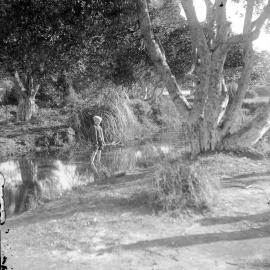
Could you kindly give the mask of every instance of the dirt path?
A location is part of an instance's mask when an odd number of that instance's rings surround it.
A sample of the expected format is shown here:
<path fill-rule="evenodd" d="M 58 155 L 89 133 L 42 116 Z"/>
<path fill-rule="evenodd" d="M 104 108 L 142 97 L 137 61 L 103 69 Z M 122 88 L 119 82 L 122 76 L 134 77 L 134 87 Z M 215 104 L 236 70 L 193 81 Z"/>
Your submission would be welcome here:
<path fill-rule="evenodd" d="M 17 217 L 9 219 L 2 231 L 2 248 L 7 259 L 8 269 L 22 270 L 27 269 L 89 269 L 140 269 L 144 270 L 171 269 L 204 270 L 219 269 L 270 269 L 270 207 L 268 203 L 270 196 L 270 161 L 261 162 L 226 156 L 204 158 L 205 164 L 213 168 L 211 173 L 219 175 L 222 185 L 218 195 L 218 200 L 211 212 L 203 216 L 194 215 L 188 216 L 182 216 L 169 214 L 155 215 L 145 203 L 143 193 L 149 186 L 154 168 L 140 171 L 135 174 L 127 175 L 119 182 L 114 185 L 100 185 L 95 188 L 86 187 L 67 194 L 57 201 L 47 203 L 40 208 Z"/>

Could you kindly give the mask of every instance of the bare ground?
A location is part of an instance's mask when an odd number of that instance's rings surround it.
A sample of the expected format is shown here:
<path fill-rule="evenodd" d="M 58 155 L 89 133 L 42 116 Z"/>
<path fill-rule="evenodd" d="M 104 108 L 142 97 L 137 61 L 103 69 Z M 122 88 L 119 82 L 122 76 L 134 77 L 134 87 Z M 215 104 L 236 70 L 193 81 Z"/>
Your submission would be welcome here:
<path fill-rule="evenodd" d="M 154 214 L 145 200 L 144 192 L 149 189 L 154 168 L 145 169 L 125 176 L 114 182 L 112 178 L 110 183 L 104 183 L 96 186 L 77 189 L 65 195 L 57 201 L 49 202 L 37 209 L 14 218 L 10 218 L 2 229 L 2 248 L 7 260 L 8 269 L 22 270 L 27 269 L 81 269 L 140 269 L 144 270 L 171 269 L 205 270 L 218 269 L 270 269 L 270 207 L 268 203 L 270 199 L 270 161 L 255 161 L 245 158 L 239 158 L 226 155 L 216 155 L 208 157 L 203 157 L 199 160 L 214 176 L 218 176 L 221 182 L 221 186 L 215 203 L 209 213 L 203 215 L 171 213 Z"/>

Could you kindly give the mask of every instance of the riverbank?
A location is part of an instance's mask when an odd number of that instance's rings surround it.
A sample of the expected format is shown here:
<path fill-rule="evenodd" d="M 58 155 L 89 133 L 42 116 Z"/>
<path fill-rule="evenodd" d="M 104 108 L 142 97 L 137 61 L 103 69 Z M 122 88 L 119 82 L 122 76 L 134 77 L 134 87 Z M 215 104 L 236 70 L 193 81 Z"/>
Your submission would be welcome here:
<path fill-rule="evenodd" d="M 128 97 L 112 92 L 109 96 L 103 95 L 90 103 L 87 101 L 82 101 L 59 108 L 39 108 L 30 121 L 26 122 L 20 122 L 16 121 L 16 106 L 0 106 L 0 160 L 1 160 L 31 153 L 46 151 L 66 151 L 79 145 L 85 144 L 89 144 L 91 132 L 89 130 L 93 122 L 92 115 L 101 115 L 103 118 L 102 125 L 104 130 L 105 140 L 108 142 L 119 142 L 124 145 L 132 144 L 137 140 L 143 140 L 151 137 L 155 134 L 164 129 L 180 129 L 182 124 L 175 108 L 170 100 L 165 99 L 159 104 L 152 106 L 146 102 L 139 99 L 129 99 Z"/>
<path fill-rule="evenodd" d="M 220 183 L 220 189 L 210 212 L 199 215 L 191 212 L 181 213 L 176 211 L 155 215 L 145 198 L 145 193 L 151 189 L 153 175 L 156 170 L 155 166 L 139 169 L 119 178 L 112 178 L 95 186 L 76 188 L 57 200 L 46 203 L 35 209 L 8 220 L 3 228 L 2 247 L 7 260 L 8 269 L 60 269 L 167 269 L 189 269 L 193 270 L 202 269 L 228 270 L 233 269 L 269 269 L 270 264 L 269 259 L 270 224 L 269 220 L 270 176 L 270 160 L 257 161 L 223 154 L 201 157 L 197 160 L 208 171 L 210 176 L 217 178 Z"/>
<path fill-rule="evenodd" d="M 75 142 L 75 133 L 69 121 L 69 115 L 58 110 L 48 109 L 40 109 L 35 117 L 29 122 L 16 122 L 11 112 L 14 112 L 15 106 L 6 106 L 6 118 L 0 122 L 0 160 L 17 157 L 25 154 L 49 150 L 69 149 Z"/>

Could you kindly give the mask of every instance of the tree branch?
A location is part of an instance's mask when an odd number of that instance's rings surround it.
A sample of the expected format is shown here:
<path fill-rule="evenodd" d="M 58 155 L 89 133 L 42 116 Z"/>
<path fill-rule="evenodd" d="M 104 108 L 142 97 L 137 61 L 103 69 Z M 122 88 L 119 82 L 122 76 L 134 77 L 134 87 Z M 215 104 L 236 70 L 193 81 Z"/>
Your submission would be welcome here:
<path fill-rule="evenodd" d="M 257 28 L 256 29 L 250 32 L 243 34 L 236 35 L 227 40 L 228 41 L 224 43 L 228 50 L 229 48 L 230 47 L 235 44 L 250 42 L 257 39 L 259 37 L 260 31 L 262 29 Z"/>
<path fill-rule="evenodd" d="M 246 124 L 239 130 L 235 133 L 231 134 L 228 134 L 224 139 L 224 143 L 226 149 L 227 144 L 228 146 L 232 146 L 236 144 L 237 146 L 244 147 L 248 146 L 251 147 L 255 145 L 265 134 L 270 128 L 270 100 L 266 105 L 260 108 L 258 113 L 257 114 L 251 121 Z"/>
<path fill-rule="evenodd" d="M 210 56 L 210 52 L 208 47 L 206 38 L 203 31 L 202 27 L 199 22 L 197 17 L 193 3 L 193 0 L 182 0 L 181 2 L 186 15 L 191 32 L 192 38 L 192 43 L 194 48 L 197 48 L 197 52 L 201 62 L 201 64 L 209 64 Z"/>
<path fill-rule="evenodd" d="M 214 6 L 213 3 L 209 0 L 204 0 L 206 8 L 206 22 L 208 25 L 211 20 L 212 18 L 212 10 Z"/>
<path fill-rule="evenodd" d="M 217 0 L 216 3 L 216 21 L 217 27 L 215 43 L 215 47 L 216 47 L 220 44 L 226 41 L 227 39 L 230 28 L 230 24 L 227 20 L 226 9 L 227 0 Z"/>
<path fill-rule="evenodd" d="M 252 62 L 253 64 L 254 52 L 250 41 L 244 48 L 244 67 L 242 71 L 241 76 L 238 81 L 238 86 L 236 94 L 230 107 L 226 112 L 222 126 L 221 136 L 224 137 L 230 130 L 233 122 L 242 106 L 243 102 L 248 86 L 250 80 L 250 76 L 253 69 Z M 251 23 L 253 11 L 255 3 L 255 0 L 249 0 L 246 11 L 243 32 L 245 36 L 245 32 L 251 30 Z"/>
<path fill-rule="evenodd" d="M 197 56 L 201 62 L 197 66 L 197 74 L 199 79 L 198 82 L 199 86 L 196 92 L 194 99 L 194 103 L 192 112 L 191 117 L 194 120 L 198 118 L 199 115 L 202 119 L 204 116 L 204 110 L 209 89 L 208 84 L 210 71 L 211 59 L 210 51 L 207 42 L 203 29 L 198 20 L 193 3 L 193 0 L 182 0 L 182 6 L 185 12 L 187 18 L 191 33 L 192 43 L 193 48 L 197 48 Z"/>
<path fill-rule="evenodd" d="M 22 92 L 26 92 L 26 90 L 22 81 L 19 75 L 18 71 L 15 71 L 15 78 Z"/>
<path fill-rule="evenodd" d="M 34 89 L 33 96 L 34 97 L 35 97 L 40 88 L 40 84 L 37 84 Z"/>
<path fill-rule="evenodd" d="M 217 122 L 217 126 L 219 126 L 221 122 L 223 117 L 225 114 L 229 101 L 229 95 L 228 90 L 225 83 L 224 76 L 221 81 L 223 91 L 222 91 L 225 95 L 225 97 L 221 104 L 221 110 L 219 114 Z"/>
<path fill-rule="evenodd" d="M 151 59 L 155 65 L 156 69 L 158 73 L 161 77 L 164 82 L 172 100 L 176 105 L 176 107 L 179 111 L 182 117 L 187 121 L 189 114 L 189 109 L 191 109 L 191 106 L 187 100 L 181 92 L 175 78 L 171 72 L 170 67 L 168 66 L 162 45 L 157 42 L 152 31 L 148 8 L 147 0 L 137 0 L 138 12 L 140 27 L 141 32 L 144 38 L 145 45 Z"/>
<path fill-rule="evenodd" d="M 217 4 L 217 0 L 216 0 L 214 4 L 209 0 L 205 0 L 205 3 L 207 8 L 206 21 L 208 32 L 208 47 L 209 47 L 211 51 L 213 48 L 215 36 L 215 26 L 216 18 Z M 208 3 L 209 2 L 211 3 Z"/>
<path fill-rule="evenodd" d="M 263 11 L 257 19 L 251 23 L 251 27 L 252 29 L 255 28 L 261 28 L 267 19 L 269 18 L 270 14 L 270 2 L 269 0 L 267 4 L 264 8 Z"/>
<path fill-rule="evenodd" d="M 247 7 L 245 17 L 245 21 L 243 34 L 237 35 L 236 35 L 231 38 L 226 42 L 226 46 L 229 47 L 232 45 L 242 43 L 250 42 L 257 39 L 259 37 L 260 31 L 264 24 L 267 19 L 270 18 L 270 1 L 268 1 L 268 3 L 264 8 L 263 12 L 261 14 L 255 21 L 251 22 L 253 10 L 254 8 L 255 2 L 254 0 L 250 0 Z"/>

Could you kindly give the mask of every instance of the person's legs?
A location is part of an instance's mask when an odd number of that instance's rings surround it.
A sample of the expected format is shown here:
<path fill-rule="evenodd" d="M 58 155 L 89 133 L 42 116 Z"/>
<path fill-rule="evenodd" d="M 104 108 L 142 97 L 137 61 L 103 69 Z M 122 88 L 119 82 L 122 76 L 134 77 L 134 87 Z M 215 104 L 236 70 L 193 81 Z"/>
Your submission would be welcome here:
<path fill-rule="evenodd" d="M 97 161 L 100 165 L 101 163 L 101 150 L 98 150 L 97 153 Z"/>
<path fill-rule="evenodd" d="M 94 161 L 97 154 L 98 150 L 97 150 L 93 151 L 93 152 L 91 156 L 91 163 L 94 164 Z"/>
<path fill-rule="evenodd" d="M 97 180 L 99 180 L 100 176 L 96 167 L 94 163 L 91 162 L 90 166 L 94 174 L 94 181 Z"/>

